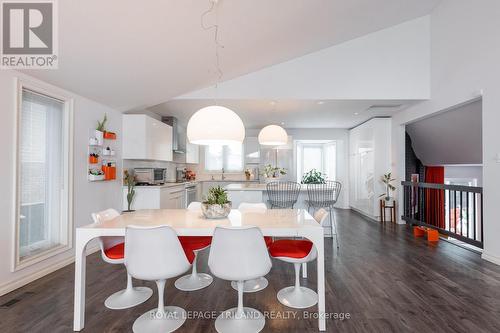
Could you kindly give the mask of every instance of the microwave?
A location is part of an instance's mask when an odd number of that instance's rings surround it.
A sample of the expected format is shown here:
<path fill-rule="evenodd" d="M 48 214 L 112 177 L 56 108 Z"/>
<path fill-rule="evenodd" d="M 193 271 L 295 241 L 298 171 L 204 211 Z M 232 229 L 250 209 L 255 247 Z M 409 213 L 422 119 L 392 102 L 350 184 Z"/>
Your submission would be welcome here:
<path fill-rule="evenodd" d="M 166 170 L 168 169 L 162 168 L 135 168 L 134 171 L 136 183 L 139 184 L 153 185 L 164 184 L 166 181 Z"/>

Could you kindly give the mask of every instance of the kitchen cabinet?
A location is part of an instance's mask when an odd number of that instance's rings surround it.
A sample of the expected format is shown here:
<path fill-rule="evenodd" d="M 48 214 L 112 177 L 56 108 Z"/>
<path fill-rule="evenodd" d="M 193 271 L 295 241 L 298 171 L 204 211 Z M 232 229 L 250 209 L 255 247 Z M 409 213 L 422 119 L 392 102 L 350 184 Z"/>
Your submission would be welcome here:
<path fill-rule="evenodd" d="M 186 195 L 185 184 L 178 184 L 180 185 L 168 186 L 141 186 L 135 187 L 135 195 L 131 207 L 133 210 L 144 209 L 182 209 L 186 208 Z M 127 187 L 123 187 L 123 210 L 127 210 Z"/>
<path fill-rule="evenodd" d="M 245 164 L 259 164 L 260 162 L 260 145 L 257 137 L 248 137 L 246 138 L 245 139 L 244 148 L 245 160 Z"/>
<path fill-rule="evenodd" d="M 178 209 L 182 209 L 186 208 L 186 198 L 185 185 L 181 185 L 183 186 L 178 186 L 166 188 L 169 189 L 167 206 L 166 207 L 162 207 L 160 208 Z"/>
<path fill-rule="evenodd" d="M 188 139 L 186 137 L 186 163 L 191 164 L 199 164 L 199 145 L 197 145 L 190 143 Z"/>
<path fill-rule="evenodd" d="M 123 143 L 122 154 L 124 159 L 154 160 L 163 161 L 173 161 L 172 142 L 172 127 L 160 121 L 146 115 L 140 114 L 127 114 L 123 116 Z"/>
<path fill-rule="evenodd" d="M 349 188 L 350 206 L 355 209 L 373 219 L 378 219 L 379 215 L 379 196 L 385 192 L 384 184 L 380 180 L 382 175 L 391 171 L 391 119 L 387 118 L 375 118 L 349 131 L 349 167 L 350 171 Z"/>

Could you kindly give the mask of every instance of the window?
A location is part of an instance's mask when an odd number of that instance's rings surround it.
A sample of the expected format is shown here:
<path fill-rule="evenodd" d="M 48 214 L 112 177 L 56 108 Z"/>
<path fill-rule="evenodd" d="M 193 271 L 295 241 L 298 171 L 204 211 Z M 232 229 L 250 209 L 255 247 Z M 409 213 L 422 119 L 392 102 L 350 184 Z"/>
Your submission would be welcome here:
<path fill-rule="evenodd" d="M 296 140 L 297 172 L 297 180 L 299 183 L 302 179 L 304 174 L 312 169 L 316 169 L 324 174 L 328 180 L 336 180 L 336 146 L 334 141 L 314 140 Z"/>
<path fill-rule="evenodd" d="M 70 133 L 71 113 L 70 102 L 36 91 L 20 84 L 20 104 L 18 110 L 17 172 L 16 201 L 16 255 L 14 268 L 18 268 L 22 264 L 46 255 L 68 249 L 71 245 L 72 227 L 70 209 L 70 148 L 72 144 Z"/>
<path fill-rule="evenodd" d="M 229 172 L 239 172 L 243 171 L 243 144 L 233 144 L 225 146 L 217 145 L 213 145 L 205 146 L 205 171 L 221 171 L 224 167 L 224 171 Z"/>

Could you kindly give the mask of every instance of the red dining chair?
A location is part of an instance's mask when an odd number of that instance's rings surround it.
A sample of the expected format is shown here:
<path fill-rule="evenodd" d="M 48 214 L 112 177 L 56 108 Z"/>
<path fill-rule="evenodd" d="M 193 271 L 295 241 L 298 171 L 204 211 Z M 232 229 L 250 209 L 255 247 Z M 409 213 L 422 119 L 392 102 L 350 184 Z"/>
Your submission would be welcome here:
<path fill-rule="evenodd" d="M 269 248 L 269 252 L 271 257 L 294 264 L 295 272 L 295 285 L 281 289 L 277 295 L 279 302 L 289 307 L 301 309 L 310 307 L 314 305 L 318 302 L 318 296 L 316 292 L 306 287 L 300 286 L 300 270 L 301 264 L 315 260 L 317 256 L 317 251 L 312 242 L 305 239 L 300 240 L 286 239 L 274 241 Z M 325 209 L 321 208 L 314 215 L 315 220 L 319 222 L 322 227 L 326 224 L 328 213 Z"/>
<path fill-rule="evenodd" d="M 127 271 L 127 285 L 126 289 L 121 290 L 109 296 L 105 301 L 105 306 L 110 309 L 124 309 L 133 307 L 142 303 L 149 299 L 152 295 L 153 291 L 149 288 L 145 287 L 133 287 L 132 277 Z M 124 264 L 124 237 L 113 237 L 108 236 L 104 237 L 99 237 L 98 240 L 101 251 L 101 255 L 104 261 L 111 264 Z M 91 215 L 94 223 L 99 224 L 112 219 L 120 215 L 115 209 L 108 209 Z"/>
<path fill-rule="evenodd" d="M 193 291 L 202 289 L 210 285 L 213 281 L 212 276 L 206 273 L 199 273 L 197 270 L 197 258 L 199 252 L 210 247 L 212 237 L 208 236 L 179 236 L 179 241 L 184 249 L 188 249 L 194 253 L 194 260 L 192 264 L 192 270 L 191 274 L 183 276 L 176 280 L 174 284 L 177 289 L 184 291 Z M 197 212 L 198 210 L 201 214 L 201 202 L 191 202 L 187 208 L 190 211 Z"/>

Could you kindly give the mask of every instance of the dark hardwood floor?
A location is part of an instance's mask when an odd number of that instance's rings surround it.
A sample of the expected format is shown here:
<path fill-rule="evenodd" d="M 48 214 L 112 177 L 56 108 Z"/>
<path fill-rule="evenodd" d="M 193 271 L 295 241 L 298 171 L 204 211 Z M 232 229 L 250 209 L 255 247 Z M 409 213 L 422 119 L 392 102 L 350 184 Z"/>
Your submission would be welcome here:
<path fill-rule="evenodd" d="M 352 212 L 339 210 L 336 214 L 339 231 L 340 251 L 333 251 L 330 238 L 326 243 L 326 312 L 350 314 L 347 320 L 331 319 L 327 321 L 327 331 L 335 332 L 500 332 L 500 267 L 481 260 L 479 255 L 443 241 L 433 245 L 422 239 L 414 239 L 406 226 L 384 225 L 367 221 Z M 71 265 L 0 298 L 0 332 L 71 332 L 73 319 L 73 292 L 74 266 Z M 134 320 L 143 313 L 155 307 L 157 299 L 155 284 L 147 282 L 135 281 L 136 285 L 147 285 L 155 290 L 153 297 L 145 303 L 132 309 L 116 311 L 106 309 L 102 302 L 112 293 L 125 287 L 126 278 L 124 266 L 105 264 L 98 253 L 87 257 L 86 325 L 84 332 L 130 332 Z M 279 311 L 290 316 L 296 311 L 297 319 L 267 319 L 264 332 L 317 332 L 317 319 L 301 319 L 304 312 L 284 307 L 276 299 L 276 291 L 293 283 L 293 265 L 273 260 L 273 268 L 268 277 L 271 285 L 263 291 L 245 295 L 245 304 L 263 311 Z M 167 304 L 176 305 L 192 311 L 220 311 L 236 306 L 237 295 L 228 282 L 217 279 L 207 288 L 194 292 L 180 292 L 173 287 L 174 278 L 168 282 L 165 294 Z M 188 319 L 178 332 L 215 332 L 213 319 Z M 315 264 L 309 264 L 309 278 L 301 283 L 316 288 Z M 206 263 L 208 253 L 202 253 L 199 262 L 200 271 L 207 271 Z M 307 311 L 316 311 L 315 306 Z"/>

